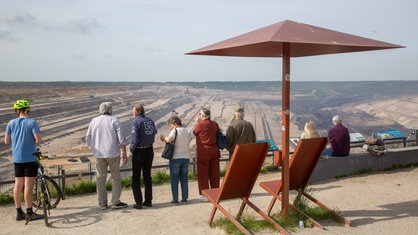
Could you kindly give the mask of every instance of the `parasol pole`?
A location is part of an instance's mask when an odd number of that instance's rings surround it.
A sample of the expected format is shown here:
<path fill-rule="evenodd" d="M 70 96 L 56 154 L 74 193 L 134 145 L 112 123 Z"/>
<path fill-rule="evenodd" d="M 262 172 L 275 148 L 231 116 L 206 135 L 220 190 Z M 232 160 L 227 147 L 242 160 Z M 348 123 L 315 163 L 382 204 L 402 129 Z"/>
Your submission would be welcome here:
<path fill-rule="evenodd" d="M 290 124 L 289 120 L 290 110 L 290 43 L 283 43 L 282 68 L 282 159 L 282 218 L 285 218 L 287 216 L 289 207 L 289 146 L 289 130 Z"/>

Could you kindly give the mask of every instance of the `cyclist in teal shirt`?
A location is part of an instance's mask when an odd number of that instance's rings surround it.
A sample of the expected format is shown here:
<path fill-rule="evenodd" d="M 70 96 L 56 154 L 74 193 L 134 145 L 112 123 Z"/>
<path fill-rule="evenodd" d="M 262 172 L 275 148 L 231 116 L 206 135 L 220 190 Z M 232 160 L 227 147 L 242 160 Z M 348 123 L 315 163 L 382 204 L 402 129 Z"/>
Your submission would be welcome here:
<path fill-rule="evenodd" d="M 42 142 L 39 125 L 35 120 L 28 117 L 30 113 L 30 103 L 26 100 L 16 100 L 13 107 L 18 117 L 10 121 L 7 126 L 4 141 L 6 145 L 12 144 L 12 152 L 14 164 L 15 177 L 14 196 L 14 200 L 17 212 L 16 220 L 33 220 L 42 219 L 43 215 L 34 214 L 32 207 L 32 194 L 33 188 L 37 174 L 36 156 L 32 155 L 38 150 L 36 144 L 41 144 Z M 23 191 L 27 214 L 25 214 L 21 208 L 21 196 Z"/>

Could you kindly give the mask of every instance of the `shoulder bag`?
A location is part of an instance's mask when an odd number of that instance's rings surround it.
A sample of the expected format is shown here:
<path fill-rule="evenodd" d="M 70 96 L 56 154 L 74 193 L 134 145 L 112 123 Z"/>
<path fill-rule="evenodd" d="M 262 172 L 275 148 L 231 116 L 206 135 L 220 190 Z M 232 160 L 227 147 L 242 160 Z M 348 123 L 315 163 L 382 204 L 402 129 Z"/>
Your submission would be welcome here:
<path fill-rule="evenodd" d="M 219 128 L 217 135 L 217 142 L 218 148 L 222 150 L 226 148 L 227 146 L 227 142 L 226 137 L 220 129 Z"/>
<path fill-rule="evenodd" d="M 177 135 L 177 129 L 175 129 L 175 136 L 172 142 L 169 143 L 165 143 L 165 145 L 164 149 L 162 153 L 162 158 L 167 159 L 169 160 L 173 158 L 175 146 L 175 142 Z"/>

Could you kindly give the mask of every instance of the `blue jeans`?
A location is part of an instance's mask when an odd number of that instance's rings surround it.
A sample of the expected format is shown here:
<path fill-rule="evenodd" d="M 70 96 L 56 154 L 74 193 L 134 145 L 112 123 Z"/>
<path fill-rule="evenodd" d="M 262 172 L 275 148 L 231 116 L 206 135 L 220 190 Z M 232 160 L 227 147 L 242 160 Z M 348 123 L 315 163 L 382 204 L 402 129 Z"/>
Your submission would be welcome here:
<path fill-rule="evenodd" d="M 189 159 L 172 159 L 169 161 L 170 175 L 171 187 L 173 200 L 174 202 L 178 202 L 178 186 L 179 182 L 180 182 L 182 193 L 182 200 L 183 202 L 187 201 L 188 197 L 188 171 Z"/>
<path fill-rule="evenodd" d="M 322 154 L 324 156 L 332 156 L 332 153 L 331 148 L 325 148 L 325 149 Z"/>

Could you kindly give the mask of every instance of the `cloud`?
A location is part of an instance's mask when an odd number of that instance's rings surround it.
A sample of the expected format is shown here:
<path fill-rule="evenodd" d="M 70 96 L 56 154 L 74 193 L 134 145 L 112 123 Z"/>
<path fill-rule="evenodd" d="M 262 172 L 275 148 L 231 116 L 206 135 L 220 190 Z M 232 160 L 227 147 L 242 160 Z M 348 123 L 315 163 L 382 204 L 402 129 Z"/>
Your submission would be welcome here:
<path fill-rule="evenodd" d="M 17 12 L 0 12 L 0 39 L 2 39 L 7 40 L 7 41 L 16 43 L 20 41 L 18 37 L 15 36 L 15 30 L 21 28 L 27 29 L 28 28 L 34 28 L 41 27 L 41 25 L 39 21 L 36 17 L 32 15 L 27 13 Z"/>
<path fill-rule="evenodd" d="M 35 29 L 39 29 L 50 32 L 57 31 L 74 32 L 78 34 L 85 35 L 91 34 L 93 30 L 104 27 L 94 18 L 90 17 L 86 17 L 67 21 L 67 23 L 63 23 L 44 21 L 39 19 L 35 16 L 29 13 L 24 12 L 8 11 L 0 12 L 0 39 L 6 39 L 10 41 L 18 41 L 17 36 L 19 30 Z"/>
<path fill-rule="evenodd" d="M 92 30 L 97 29 L 102 27 L 102 25 L 95 19 L 91 17 L 85 17 L 87 18 L 83 18 L 76 20 L 68 21 L 66 25 L 65 25 L 68 30 L 71 31 L 84 35 L 86 35 L 90 34 Z"/>
<path fill-rule="evenodd" d="M 17 39 L 12 37 L 12 31 L 11 31 L 4 27 L 0 27 L 0 40 L 2 39 L 7 40 L 11 42 L 17 42 Z"/>
<path fill-rule="evenodd" d="M 39 21 L 36 17 L 32 15 L 27 13 L 15 12 L 1 12 L 0 15 L 0 24 L 8 25 L 25 26 L 29 27 L 38 26 L 40 25 Z"/>

